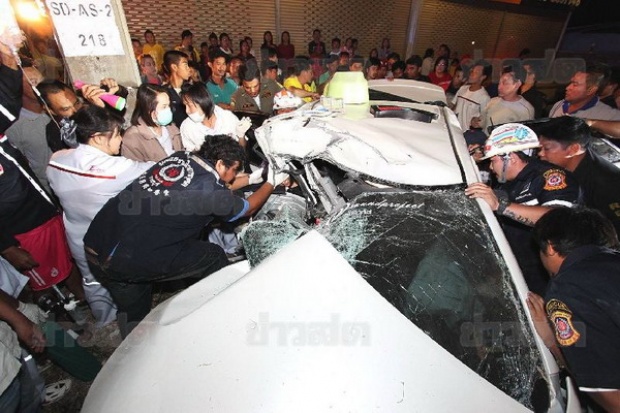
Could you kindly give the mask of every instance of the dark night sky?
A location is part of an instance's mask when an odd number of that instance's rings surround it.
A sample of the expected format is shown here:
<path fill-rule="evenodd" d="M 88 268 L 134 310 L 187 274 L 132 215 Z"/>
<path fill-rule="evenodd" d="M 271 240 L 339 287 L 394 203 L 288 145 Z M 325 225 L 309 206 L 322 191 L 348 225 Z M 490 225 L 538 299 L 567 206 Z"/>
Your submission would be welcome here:
<path fill-rule="evenodd" d="M 616 11 L 617 7 L 615 0 L 582 0 L 580 6 L 574 10 L 569 23 L 571 27 L 587 25 L 599 23 L 608 23 L 617 22 L 620 20 Z"/>

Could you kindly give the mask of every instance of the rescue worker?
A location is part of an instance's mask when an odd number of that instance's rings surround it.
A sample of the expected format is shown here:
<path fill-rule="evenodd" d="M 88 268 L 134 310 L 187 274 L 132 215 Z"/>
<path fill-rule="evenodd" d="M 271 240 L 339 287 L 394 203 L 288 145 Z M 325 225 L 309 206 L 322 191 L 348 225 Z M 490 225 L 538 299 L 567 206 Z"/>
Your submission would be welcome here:
<path fill-rule="evenodd" d="M 202 229 L 217 218 L 230 222 L 254 213 L 263 205 L 275 187 L 285 180 L 287 176 L 269 171 L 267 181 L 246 199 L 237 196 L 225 186 L 234 180 L 242 166 L 245 154 L 243 148 L 227 135 L 216 135 L 209 138 L 196 153 L 180 151 L 158 162 L 135 181 L 105 204 L 93 220 L 84 238 L 85 249 L 91 270 L 95 276 L 111 293 L 119 309 L 119 327 L 124 338 L 150 311 L 152 282 L 174 279 L 201 279 L 227 265 L 229 260 L 220 246 L 198 239 Z"/>
<path fill-rule="evenodd" d="M 586 393 L 607 412 L 620 412 L 620 311 L 620 254 L 617 250 L 618 238 L 610 222 L 598 210 L 558 208 L 541 217 L 534 229 L 534 235 L 540 251 L 543 264 L 551 276 L 551 281 L 544 298 L 530 292 L 527 300 L 537 332 L 545 344 L 557 358 L 564 361 L 580 390 Z"/>
<path fill-rule="evenodd" d="M 580 185 L 583 195 L 584 205 L 598 210 L 611 221 L 617 232 L 620 232 L 620 169 L 594 152 L 591 148 L 592 137 L 590 129 L 584 120 L 576 117 L 564 116 L 557 118 L 553 118 L 548 121 L 538 125 L 536 129 L 540 138 L 541 148 L 538 155 L 542 159 L 564 168 L 573 173 Z"/>
<path fill-rule="evenodd" d="M 537 220 L 552 208 L 560 206 L 571 207 L 578 203 L 580 194 L 579 187 L 574 177 L 565 170 L 532 156 L 534 148 L 539 147 L 538 137 L 529 127 L 519 124 L 505 124 L 495 129 L 485 144 L 485 159 L 490 159 L 490 167 L 500 185 L 494 189 L 484 183 L 473 183 L 466 188 L 465 194 L 471 198 L 479 198 L 485 201 L 498 216 L 507 239 L 515 255 L 530 290 L 543 295 L 548 279 L 531 239 L 531 228 Z"/>

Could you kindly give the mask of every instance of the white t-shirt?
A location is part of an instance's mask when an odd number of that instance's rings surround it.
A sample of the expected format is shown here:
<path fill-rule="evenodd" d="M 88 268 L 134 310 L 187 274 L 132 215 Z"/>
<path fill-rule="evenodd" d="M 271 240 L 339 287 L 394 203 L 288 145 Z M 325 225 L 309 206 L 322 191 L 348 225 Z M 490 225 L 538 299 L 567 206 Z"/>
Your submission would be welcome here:
<path fill-rule="evenodd" d="M 154 163 L 134 161 L 121 156 L 111 156 L 89 145 L 80 144 L 77 148 L 58 151 L 53 154 L 46 171 L 50 185 L 58 197 L 63 208 L 63 215 L 68 242 L 74 258 L 78 259 L 84 256 L 83 238 L 92 220 L 107 201 L 121 191 Z"/>
<path fill-rule="evenodd" d="M 184 148 L 189 151 L 196 151 L 201 147 L 205 140 L 205 136 L 222 135 L 227 135 L 236 140 L 235 132 L 239 119 L 230 111 L 222 108 L 216 105 L 214 108 L 214 114 L 216 118 L 214 127 L 210 128 L 203 124 L 192 121 L 189 117 L 182 122 L 180 130 Z"/>
<path fill-rule="evenodd" d="M 534 119 L 534 108 L 527 100 L 520 96 L 517 101 L 506 101 L 500 97 L 496 97 L 490 100 L 486 107 L 485 114 L 483 121 L 483 131 L 487 134 L 487 127 L 493 125 L 530 120 Z"/>
<path fill-rule="evenodd" d="M 470 125 L 472 117 L 480 117 L 484 120 L 484 112 L 487 105 L 490 100 L 490 98 L 484 87 L 478 90 L 473 92 L 469 90 L 470 86 L 468 85 L 464 85 L 459 89 L 452 102 L 455 106 L 454 111 L 461 125 L 462 130 L 466 131 L 470 129 Z"/>

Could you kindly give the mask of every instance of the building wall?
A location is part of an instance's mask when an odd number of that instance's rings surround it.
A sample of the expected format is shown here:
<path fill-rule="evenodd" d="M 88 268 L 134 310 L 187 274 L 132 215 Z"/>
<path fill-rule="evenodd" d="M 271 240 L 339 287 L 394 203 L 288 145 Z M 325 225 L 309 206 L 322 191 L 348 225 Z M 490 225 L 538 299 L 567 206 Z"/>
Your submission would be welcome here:
<path fill-rule="evenodd" d="M 276 16 L 276 4 L 280 7 L 279 28 L 290 32 L 297 54 L 307 54 L 307 45 L 315 28 L 321 29 L 323 38 L 329 51 L 331 37 L 338 36 L 343 42 L 346 37 L 359 38 L 359 54 L 367 56 L 371 48 L 377 47 L 383 37 L 390 37 L 394 51 L 404 54 L 411 4 L 411 0 L 315 0 L 311 1 L 291 0 L 245 0 L 223 1 L 177 0 L 122 0 L 131 36 L 143 39 L 142 33 L 148 28 L 154 31 L 159 41 L 169 49 L 180 43 L 180 32 L 185 29 L 192 30 L 196 48 L 212 32 L 226 32 L 231 36 L 235 53 L 242 37 L 249 35 L 253 38 L 255 52 L 259 50 L 264 30 L 273 31 L 275 43 L 279 43 Z M 436 47 L 441 43 L 446 43 L 461 54 L 473 54 L 474 49 L 482 49 L 485 57 L 515 57 L 524 46 L 530 48 L 533 56 L 543 56 L 546 48 L 554 48 L 563 26 L 566 13 L 523 14 L 518 7 L 484 7 L 492 3 L 479 1 L 459 2 L 444 0 L 412 0 L 422 2 L 413 51 L 421 55 L 427 47 Z"/>
<path fill-rule="evenodd" d="M 273 33 L 275 44 L 279 43 L 279 35 L 276 31 L 276 0 L 240 0 L 228 1 L 168 0 L 164 2 L 157 0 L 122 0 L 131 36 L 143 39 L 143 30 L 152 29 L 161 43 L 167 48 L 172 48 L 180 42 L 180 33 L 185 29 L 190 29 L 194 34 L 194 46 L 198 47 L 202 41 L 207 41 L 210 33 L 227 32 L 232 39 L 234 51 L 238 52 L 239 40 L 248 35 L 252 37 L 254 49 L 258 54 L 264 31 L 269 30 Z M 297 54 L 307 54 L 307 45 L 315 28 L 321 29 L 323 39 L 329 51 L 331 37 L 340 37 L 343 42 L 346 37 L 353 37 L 359 39 L 359 53 L 365 56 L 384 37 L 391 37 L 394 50 L 404 50 L 406 33 L 411 2 L 407 0 L 384 0 L 377 2 L 342 0 L 314 0 L 310 2 L 298 0 L 280 0 L 280 29 L 289 31 Z"/>
<path fill-rule="evenodd" d="M 517 7 L 481 7 L 481 1 L 473 5 L 441 0 L 423 0 L 415 41 L 414 52 L 422 55 L 427 47 L 437 48 L 439 44 L 446 43 L 461 55 L 468 54 L 473 55 L 474 49 L 481 49 L 485 58 L 497 58 L 516 57 L 523 48 L 530 48 L 533 57 L 542 57 L 546 49 L 555 48 L 565 21 L 566 13 L 524 13 Z"/>

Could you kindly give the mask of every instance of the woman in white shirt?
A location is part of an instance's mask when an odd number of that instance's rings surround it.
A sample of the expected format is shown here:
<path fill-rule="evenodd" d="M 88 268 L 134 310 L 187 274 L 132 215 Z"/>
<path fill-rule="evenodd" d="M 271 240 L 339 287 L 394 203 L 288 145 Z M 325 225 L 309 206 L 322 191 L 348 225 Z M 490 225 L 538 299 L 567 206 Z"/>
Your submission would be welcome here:
<path fill-rule="evenodd" d="M 245 134 L 251 125 L 251 121 L 247 118 L 240 120 L 230 111 L 222 108 L 214 104 L 210 95 L 204 85 L 192 85 L 189 89 L 182 93 L 182 99 L 189 117 L 182 122 L 180 130 L 183 146 L 189 151 L 196 151 L 201 147 L 205 140 L 206 136 L 221 135 L 227 135 L 238 142 L 241 146 L 246 147 L 246 141 Z"/>
<path fill-rule="evenodd" d="M 46 171 L 49 182 L 63 208 L 63 216 L 68 243 L 73 256 L 82 274 L 86 298 L 99 327 L 106 325 L 116 319 L 116 308 L 108 291 L 95 280 L 89 269 L 84 252 L 83 238 L 92 220 L 100 209 L 109 199 L 117 194 L 153 164 L 152 162 L 137 162 L 123 157 L 117 156 L 120 150 L 122 117 L 105 109 L 89 105 L 79 110 L 73 117 L 76 125 L 77 148 L 59 151 L 53 154 Z"/>
<path fill-rule="evenodd" d="M 138 88 L 136 104 L 131 120 L 132 126 L 128 128 L 123 137 L 122 155 L 127 158 L 139 161 L 150 161 L 157 162 L 178 151 L 183 150 L 179 129 L 172 123 L 173 117 L 168 93 L 164 87 L 155 85 L 143 84 Z"/>

